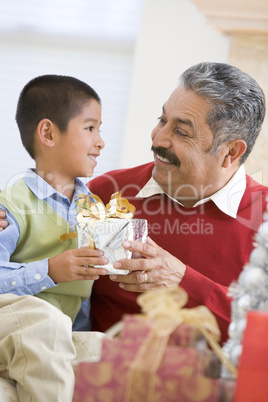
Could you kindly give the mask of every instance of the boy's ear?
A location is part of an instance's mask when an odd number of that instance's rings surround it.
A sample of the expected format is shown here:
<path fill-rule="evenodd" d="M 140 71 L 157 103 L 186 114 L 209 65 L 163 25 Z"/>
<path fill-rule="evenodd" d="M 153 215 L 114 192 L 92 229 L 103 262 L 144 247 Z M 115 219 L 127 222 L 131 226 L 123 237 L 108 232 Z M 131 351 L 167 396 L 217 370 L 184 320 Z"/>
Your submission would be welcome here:
<path fill-rule="evenodd" d="M 239 161 L 240 157 L 246 152 L 247 146 L 245 142 L 246 141 L 240 140 L 238 139 L 228 144 L 224 157 L 223 164 L 222 163 L 223 168 L 227 168 L 236 161 Z"/>
<path fill-rule="evenodd" d="M 48 119 L 42 119 L 39 123 L 37 127 L 37 134 L 39 139 L 41 143 L 47 146 L 52 147 L 54 146 L 54 141 L 55 139 L 53 134 L 54 132 L 54 124 Z"/>

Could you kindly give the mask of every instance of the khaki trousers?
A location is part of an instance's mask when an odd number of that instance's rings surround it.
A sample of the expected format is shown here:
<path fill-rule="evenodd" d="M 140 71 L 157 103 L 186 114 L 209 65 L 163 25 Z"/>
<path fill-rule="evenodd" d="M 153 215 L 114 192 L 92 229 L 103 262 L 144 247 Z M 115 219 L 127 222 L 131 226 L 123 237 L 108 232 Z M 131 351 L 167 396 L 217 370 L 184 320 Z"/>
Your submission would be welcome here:
<path fill-rule="evenodd" d="M 19 402 L 72 402 L 75 378 L 74 369 L 76 363 L 81 360 L 96 361 L 100 358 L 101 340 L 105 335 L 101 333 L 87 332 L 72 332 L 72 320 L 55 307 L 43 300 L 32 296 L 18 296 L 11 294 L 1 294 L 0 299 L 0 377 L 13 379 L 16 385 Z"/>

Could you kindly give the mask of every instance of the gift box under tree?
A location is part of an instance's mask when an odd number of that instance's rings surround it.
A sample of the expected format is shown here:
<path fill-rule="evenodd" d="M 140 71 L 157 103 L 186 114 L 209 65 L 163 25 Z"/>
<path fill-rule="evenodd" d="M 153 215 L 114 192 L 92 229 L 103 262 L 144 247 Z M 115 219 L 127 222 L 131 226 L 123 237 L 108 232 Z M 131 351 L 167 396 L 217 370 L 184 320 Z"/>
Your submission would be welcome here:
<path fill-rule="evenodd" d="M 145 315 L 128 315 L 124 317 L 120 337 L 113 339 L 104 339 L 101 361 L 97 363 L 80 363 L 77 368 L 74 396 L 73 402 L 142 402 L 150 401 L 161 402 L 190 402 L 194 401 L 205 402 L 233 402 L 235 387 L 235 380 L 220 378 L 221 364 L 229 363 L 223 355 L 217 342 L 220 334 L 215 318 L 206 307 L 202 306 L 194 309 L 181 309 L 187 301 L 187 293 L 179 288 L 170 288 L 149 291 L 139 296 L 138 301 Z"/>

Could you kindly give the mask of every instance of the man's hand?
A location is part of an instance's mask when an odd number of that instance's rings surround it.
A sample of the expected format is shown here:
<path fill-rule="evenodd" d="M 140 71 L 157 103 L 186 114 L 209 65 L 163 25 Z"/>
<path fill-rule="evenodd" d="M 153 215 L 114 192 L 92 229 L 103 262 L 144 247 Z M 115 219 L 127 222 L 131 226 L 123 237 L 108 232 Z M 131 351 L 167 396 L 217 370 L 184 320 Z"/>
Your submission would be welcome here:
<path fill-rule="evenodd" d="M 56 283 L 67 282 L 79 280 L 94 280 L 99 279 L 99 275 L 107 275 L 107 269 L 95 268 L 94 269 L 93 265 L 103 265 L 108 264 L 109 260 L 105 257 L 102 257 L 104 253 L 100 250 L 95 250 L 87 248 L 81 248 L 79 249 L 71 249 L 64 252 L 48 260 L 48 274 L 52 280 Z"/>
<path fill-rule="evenodd" d="M 159 287 L 178 286 L 182 280 L 186 270 L 186 265 L 169 253 L 157 245 L 153 240 L 148 237 L 146 243 L 142 243 L 137 241 L 123 242 L 123 247 L 140 256 L 137 258 L 121 260 L 114 263 L 114 268 L 133 271 L 127 275 L 110 275 L 110 279 L 119 283 L 120 287 L 128 291 L 138 292 L 142 292 L 149 289 L 153 289 Z"/>
<path fill-rule="evenodd" d="M 8 226 L 8 222 L 5 220 L 6 216 L 6 215 L 5 211 L 0 209 L 0 231 L 1 231 Z"/>

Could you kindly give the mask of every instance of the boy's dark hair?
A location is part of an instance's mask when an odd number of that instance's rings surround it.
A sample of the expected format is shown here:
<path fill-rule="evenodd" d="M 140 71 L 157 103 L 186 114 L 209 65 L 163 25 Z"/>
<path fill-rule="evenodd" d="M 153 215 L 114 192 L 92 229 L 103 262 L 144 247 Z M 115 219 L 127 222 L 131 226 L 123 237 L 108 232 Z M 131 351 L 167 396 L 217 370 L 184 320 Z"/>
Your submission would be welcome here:
<path fill-rule="evenodd" d="M 62 132 L 66 131 L 69 121 L 80 113 L 84 105 L 94 98 L 101 105 L 101 101 L 97 93 L 87 84 L 73 77 L 58 75 L 45 75 L 34 78 L 26 84 L 21 93 L 18 101 L 16 115 L 16 120 L 20 133 L 23 145 L 33 160 L 35 156 L 34 135 L 35 131 L 40 121 L 45 118 L 50 119 L 59 129 Z"/>

